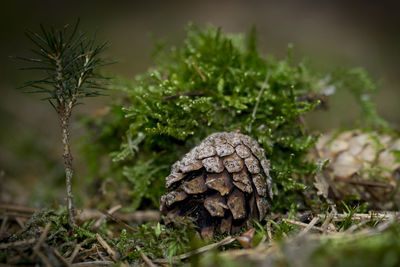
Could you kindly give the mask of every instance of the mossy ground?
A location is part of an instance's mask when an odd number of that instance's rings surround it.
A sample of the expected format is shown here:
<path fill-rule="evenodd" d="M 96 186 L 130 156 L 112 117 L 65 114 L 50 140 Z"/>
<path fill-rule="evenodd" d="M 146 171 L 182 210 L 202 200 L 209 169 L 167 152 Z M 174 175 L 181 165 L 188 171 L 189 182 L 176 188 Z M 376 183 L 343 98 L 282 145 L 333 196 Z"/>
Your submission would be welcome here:
<path fill-rule="evenodd" d="M 286 215 L 271 214 L 263 224 L 254 223 L 254 232 L 244 230 L 227 244 L 213 249 L 208 249 L 188 257 L 178 257 L 185 253 L 196 250 L 210 244 L 217 244 L 222 240 L 226 240 L 226 236 L 217 236 L 212 240 L 202 240 L 197 233 L 194 225 L 189 219 L 175 221 L 174 225 L 166 226 L 156 221 L 137 225 L 131 222 L 131 226 L 127 227 L 108 218 L 95 229 L 96 219 L 92 219 L 82 222 L 75 228 L 69 227 L 66 211 L 39 210 L 26 222 L 24 228 L 8 237 L 2 235 L 0 245 L 0 262 L 13 265 L 33 266 L 37 264 L 42 265 L 61 266 L 70 264 L 87 262 L 100 265 L 134 265 L 143 263 L 143 254 L 158 264 L 205 266 L 238 266 L 245 263 L 249 266 L 338 266 L 397 266 L 400 262 L 400 232 L 396 213 L 374 214 L 357 213 L 361 209 L 355 208 L 339 214 L 305 214 Z M 320 216 L 317 223 L 311 219 Z M 312 228 L 305 230 L 309 224 L 313 224 Z M 12 219 L 7 223 L 12 226 Z M 50 225 L 46 233 L 46 225 Z M 34 247 L 39 242 L 39 248 Z"/>

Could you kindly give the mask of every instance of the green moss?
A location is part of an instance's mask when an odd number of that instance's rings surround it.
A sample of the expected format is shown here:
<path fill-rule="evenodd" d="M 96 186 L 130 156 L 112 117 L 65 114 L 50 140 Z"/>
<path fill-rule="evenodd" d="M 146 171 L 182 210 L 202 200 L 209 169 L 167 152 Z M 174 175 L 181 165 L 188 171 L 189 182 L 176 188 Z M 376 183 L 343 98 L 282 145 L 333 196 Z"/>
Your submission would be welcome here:
<path fill-rule="evenodd" d="M 64 237 L 64 235 L 70 227 L 68 220 L 68 215 L 65 209 L 56 211 L 49 209 L 42 209 L 34 213 L 25 224 L 24 229 L 12 236 L 11 240 L 18 240 L 34 238 L 38 238 L 42 232 L 41 228 L 43 229 L 47 223 L 51 222 L 50 234 L 54 232 L 54 231 L 58 231 L 59 235 Z"/>
<path fill-rule="evenodd" d="M 145 73 L 137 76 L 133 82 L 120 78 L 115 80 L 115 91 L 125 93 L 107 116 L 86 120 L 92 135 L 86 142 L 90 157 L 89 165 L 93 166 L 93 174 L 99 177 L 112 177 L 120 184 L 121 188 L 128 188 L 133 202 L 129 209 L 136 209 L 140 207 L 158 207 L 158 198 L 164 191 L 164 179 L 170 171 L 170 166 L 210 133 L 238 129 L 256 139 L 262 145 L 271 164 L 271 174 L 275 183 L 273 209 L 288 210 L 295 197 L 293 193 L 303 189 L 314 173 L 320 169 L 316 164 L 305 159 L 308 150 L 318 138 L 308 134 L 299 116 L 311 111 L 318 105 L 319 101 L 304 100 L 309 93 L 317 94 L 324 90 L 321 86 L 321 79 L 329 74 L 317 74 L 310 70 L 304 62 L 295 63 L 292 59 L 292 47 L 288 48 L 288 56 L 280 60 L 270 57 L 266 58 L 260 55 L 257 49 L 254 29 L 247 38 L 243 35 L 224 34 L 220 29 L 210 26 L 203 29 L 189 24 L 186 38 L 181 46 L 169 48 L 159 44 L 154 54 L 156 64 Z M 105 171 L 99 172 L 97 159 L 107 153 L 111 153 L 112 160 Z M 357 72 L 351 77 L 360 82 L 354 86 L 365 86 L 367 79 L 363 73 Z M 340 74 L 327 85 L 342 85 L 345 81 L 339 82 Z M 360 96 L 364 89 L 360 88 L 356 93 Z"/>
<path fill-rule="evenodd" d="M 121 255 L 123 256 L 121 260 L 137 261 L 141 260 L 140 252 L 136 250 L 135 246 L 139 246 L 146 255 L 152 259 L 165 258 L 169 258 L 186 252 L 194 248 L 193 246 L 195 238 L 196 228 L 191 219 L 177 219 L 173 224 L 173 226 L 169 227 L 159 223 L 149 223 L 140 225 L 137 227 L 138 231 L 129 233 L 125 230 L 122 230 L 120 236 L 114 239 L 111 243 L 115 245 Z M 197 246 L 204 245 L 201 241 Z"/>

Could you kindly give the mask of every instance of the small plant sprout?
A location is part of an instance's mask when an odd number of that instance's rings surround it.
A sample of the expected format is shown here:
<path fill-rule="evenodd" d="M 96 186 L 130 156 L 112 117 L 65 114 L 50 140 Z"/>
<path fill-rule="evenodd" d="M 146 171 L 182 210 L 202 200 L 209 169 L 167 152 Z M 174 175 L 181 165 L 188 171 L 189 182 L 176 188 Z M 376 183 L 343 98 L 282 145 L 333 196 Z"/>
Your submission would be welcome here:
<path fill-rule="evenodd" d="M 99 55 L 109 45 L 106 43 L 97 44 L 95 40 L 95 35 L 88 38 L 86 33 L 78 33 L 79 19 L 73 27 L 66 25 L 60 29 L 48 28 L 40 26 L 42 32 L 38 33 L 28 30 L 26 31 L 26 35 L 32 42 L 35 48 L 31 50 L 36 56 L 32 58 L 16 57 L 19 59 L 29 63 L 31 65 L 21 69 L 26 70 L 37 70 L 42 71 L 43 76 L 41 79 L 30 81 L 24 84 L 21 88 L 29 88 L 28 93 L 42 93 L 48 95 L 43 99 L 50 103 L 57 113 L 59 117 L 62 136 L 63 155 L 66 178 L 67 207 L 69 214 L 69 219 L 72 226 L 76 225 L 74 219 L 74 209 L 72 189 L 72 180 L 73 174 L 69 127 L 72 110 L 78 104 L 79 99 L 86 97 L 98 96 L 104 87 L 102 81 L 105 77 L 97 74 L 96 69 L 107 64 Z"/>

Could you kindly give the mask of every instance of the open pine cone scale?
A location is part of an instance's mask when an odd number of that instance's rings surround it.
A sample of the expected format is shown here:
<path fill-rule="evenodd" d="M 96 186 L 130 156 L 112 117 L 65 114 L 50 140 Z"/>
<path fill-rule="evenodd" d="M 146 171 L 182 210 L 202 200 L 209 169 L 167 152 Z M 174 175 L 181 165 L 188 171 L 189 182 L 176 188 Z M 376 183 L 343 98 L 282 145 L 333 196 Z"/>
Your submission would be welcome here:
<path fill-rule="evenodd" d="M 272 200 L 272 179 L 269 174 L 269 162 L 266 158 L 264 151 L 254 139 L 235 131 L 233 132 L 219 132 L 210 135 L 172 166 L 170 175 L 166 177 L 167 194 L 161 196 L 160 207 L 162 213 L 172 220 L 176 216 L 189 216 L 195 219 L 203 237 L 211 237 L 216 230 L 222 233 L 234 233 L 238 231 L 244 226 L 250 227 L 253 219 L 260 221 L 264 219 L 269 207 L 267 197 Z"/>

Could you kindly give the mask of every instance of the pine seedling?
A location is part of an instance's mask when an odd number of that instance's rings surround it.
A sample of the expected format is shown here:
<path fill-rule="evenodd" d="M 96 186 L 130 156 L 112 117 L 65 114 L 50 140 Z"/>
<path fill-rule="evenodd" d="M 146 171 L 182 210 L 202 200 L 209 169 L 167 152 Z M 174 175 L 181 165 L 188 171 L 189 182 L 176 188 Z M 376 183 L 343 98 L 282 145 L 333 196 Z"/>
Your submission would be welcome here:
<path fill-rule="evenodd" d="M 104 89 L 102 81 L 105 77 L 95 73 L 99 67 L 109 64 L 99 57 L 100 53 L 109 45 L 106 43 L 97 44 L 95 40 L 95 35 L 88 37 L 86 33 L 82 33 L 78 32 L 79 24 L 79 19 L 73 27 L 66 25 L 60 29 L 56 29 L 53 27 L 47 28 L 41 25 L 41 29 L 40 33 L 27 30 L 26 35 L 34 45 L 32 51 L 36 56 L 32 58 L 16 57 L 19 59 L 29 63 L 31 65 L 21 69 L 26 70 L 40 70 L 44 75 L 41 79 L 30 81 L 23 85 L 22 88 L 28 88 L 27 93 L 39 93 L 48 95 L 43 100 L 48 101 L 58 114 L 61 129 L 63 150 L 63 155 L 66 178 L 66 197 L 70 223 L 75 227 L 72 187 L 73 168 L 72 167 L 72 156 L 70 146 L 70 135 L 69 128 L 70 120 L 73 108 L 79 103 L 79 99 L 86 97 L 91 97 L 101 95 L 101 90 Z"/>

